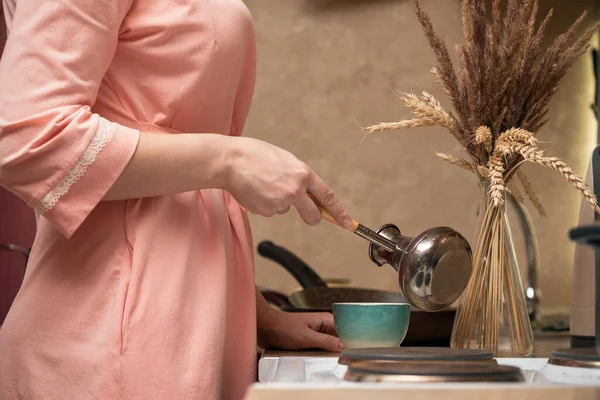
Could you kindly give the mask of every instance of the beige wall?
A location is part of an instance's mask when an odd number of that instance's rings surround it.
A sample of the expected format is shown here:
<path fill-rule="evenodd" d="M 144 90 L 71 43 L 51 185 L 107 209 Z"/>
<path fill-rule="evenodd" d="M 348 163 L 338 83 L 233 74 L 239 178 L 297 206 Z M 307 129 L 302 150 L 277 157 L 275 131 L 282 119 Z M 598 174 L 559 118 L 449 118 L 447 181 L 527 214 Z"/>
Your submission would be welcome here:
<path fill-rule="evenodd" d="M 460 153 L 456 142 L 442 129 L 424 129 L 380 134 L 363 139 L 355 120 L 364 125 L 375 122 L 399 120 L 407 112 L 391 93 L 391 89 L 404 91 L 425 89 L 444 101 L 444 97 L 428 72 L 433 64 L 432 54 L 413 13 L 411 0 L 392 0 L 246 0 L 255 18 L 258 46 L 258 77 L 255 100 L 245 133 L 288 149 L 315 169 L 332 187 L 357 220 L 373 228 L 389 222 L 397 224 L 405 234 L 413 236 L 430 227 L 446 224 L 462 232 L 469 240 L 473 238 L 479 194 L 474 177 L 436 159 L 435 151 Z M 311 228 L 304 225 L 293 211 L 286 216 L 269 219 L 251 217 L 256 243 L 267 238 L 290 249 L 325 277 L 350 278 L 355 286 L 397 290 L 396 274 L 389 266 L 379 269 L 368 260 L 366 242 L 327 223 Z M 570 302 L 573 246 L 567 238 L 568 229 L 577 223 L 579 197 L 559 176 L 539 167 L 526 167 L 550 216 L 546 220 L 533 216 L 540 243 L 541 269 L 540 283 L 546 307 L 563 306 Z M 551 153 L 566 160 L 576 171 L 584 172 L 595 135 L 596 123 L 590 108 L 593 98 L 591 62 L 586 55 L 571 71 L 553 105 L 550 124 L 539 134 Z M 430 13 L 435 25 L 451 45 L 460 39 L 460 9 L 458 0 L 422 0 L 423 6 Z M 299 286 L 283 269 L 257 255 L 257 283 L 287 293 Z M 584 7 L 590 6 L 598 16 L 598 5 L 591 1 L 543 2 L 543 10 L 551 3 L 558 5 L 551 31 L 558 32 Z"/>

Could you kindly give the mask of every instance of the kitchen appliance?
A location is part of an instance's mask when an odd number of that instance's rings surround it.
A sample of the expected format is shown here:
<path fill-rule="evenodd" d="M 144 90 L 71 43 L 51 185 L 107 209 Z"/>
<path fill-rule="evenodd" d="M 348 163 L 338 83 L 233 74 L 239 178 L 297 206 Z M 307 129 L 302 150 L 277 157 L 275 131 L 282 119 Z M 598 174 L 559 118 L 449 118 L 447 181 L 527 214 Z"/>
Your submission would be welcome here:
<path fill-rule="evenodd" d="M 472 271 L 472 255 L 470 245 L 462 235 L 451 228 L 443 227 L 431 228 L 413 238 L 403 236 L 398 227 L 392 224 L 387 224 L 383 226 L 376 232 L 353 220 L 352 232 L 369 241 L 369 257 L 376 265 L 381 266 L 388 264 L 398 272 L 399 286 L 407 302 L 413 306 L 426 311 L 438 311 L 449 307 L 461 296 L 467 285 Z M 324 219 L 337 225 L 336 220 L 330 215 L 326 209 L 313 198 L 314 202 L 319 208 Z"/>
<path fill-rule="evenodd" d="M 598 340 L 596 332 L 600 332 L 599 326 L 600 322 L 600 317 L 597 312 L 600 312 L 600 293 L 596 292 L 593 300 L 594 304 L 595 314 L 591 319 L 594 326 L 594 336 L 596 336 L 593 347 L 587 347 L 573 348 L 554 350 L 548 364 L 559 366 L 576 368 L 595 369 L 600 370 L 600 340 Z M 600 224 L 584 225 L 570 231 L 570 238 L 578 243 L 589 247 L 595 252 L 596 256 L 600 253 Z M 600 265 L 595 261 L 595 267 L 592 271 L 588 279 L 595 282 L 597 288 L 600 281 Z M 592 162 L 595 163 L 594 156 Z M 595 182 L 599 182 L 595 178 Z"/>
<path fill-rule="evenodd" d="M 459 362 L 454 361 L 431 363 L 422 362 L 414 363 L 407 362 L 399 363 L 391 363 L 376 361 L 356 362 L 349 366 L 345 375 L 344 380 L 352 382 L 401 383 L 434 383 L 467 382 L 471 383 L 482 382 L 524 382 L 520 368 L 512 366 L 502 366 L 495 363 L 485 363 Z"/>
<path fill-rule="evenodd" d="M 596 313 L 596 281 L 590 277 L 595 276 L 595 271 L 600 260 L 598 253 L 591 247 L 584 243 L 576 243 L 573 276 L 573 283 L 570 328 L 571 326 L 572 348 L 595 347 L 596 331 L 595 325 Z M 593 150 L 586 177 L 586 183 L 600 199 L 600 145 Z M 582 200 L 578 225 L 581 226 L 593 224 L 600 217 Z"/>
<path fill-rule="evenodd" d="M 558 387 L 568 385 L 600 387 L 600 369 L 551 364 L 549 358 L 495 358 L 496 365 L 488 360 L 476 361 L 443 361 L 451 367 L 434 371 L 430 362 L 413 363 L 403 370 L 394 363 L 375 362 L 358 364 L 359 370 L 353 369 L 349 366 L 338 363 L 338 357 L 314 354 L 306 356 L 295 354 L 288 356 L 271 352 L 260 358 L 258 380 L 261 387 L 269 387 L 274 384 L 278 388 L 297 390 L 318 387 L 322 389 L 359 388 L 372 382 L 402 385 L 418 383 L 424 388 L 441 389 L 445 387 L 449 389 L 458 385 L 475 384 L 482 381 L 489 382 L 505 382 L 513 386 L 546 387 L 551 386 Z M 455 375 L 466 375 L 468 379 L 445 378 L 440 372 L 446 372 L 446 376 L 451 374 L 450 370 L 455 370 Z M 396 379 L 391 375 L 403 375 L 409 375 L 408 380 Z M 512 367 L 508 370 L 498 369 L 498 365 Z M 503 379 L 499 381 L 494 377 L 504 375 Z M 488 376 L 484 378 L 478 375 L 477 371 Z M 354 376 L 356 372 L 360 373 L 360 377 Z M 432 382 L 436 385 L 426 386 Z M 460 372 L 460 368 L 466 369 Z M 415 376 L 421 377 L 415 380 Z"/>
<path fill-rule="evenodd" d="M 427 347 L 418 347 L 408 348 L 397 347 L 393 348 L 357 349 L 344 350 L 339 358 L 337 363 L 348 366 L 356 362 L 372 361 L 391 362 L 482 362 L 497 364 L 495 360 L 492 352 L 476 349 L 435 348 Z"/>
<path fill-rule="evenodd" d="M 410 383 L 437 382 L 520 382 L 524 380 L 519 368 L 512 366 L 500 366 L 494 358 L 493 353 L 477 349 L 465 349 L 420 347 L 410 348 L 395 347 L 397 348 L 361 349 L 352 349 L 343 351 L 338 361 L 339 365 L 345 365 L 348 369 L 344 376 L 344 381 L 361 382 L 387 382 Z"/>
<path fill-rule="evenodd" d="M 406 301 L 402 294 L 394 292 L 350 287 L 328 287 L 325 281 L 309 266 L 305 262 L 290 251 L 269 241 L 263 241 L 258 246 L 258 253 L 262 256 L 275 262 L 286 269 L 300 284 L 304 288 L 288 296 L 263 288 L 261 292 L 268 302 L 288 312 L 331 312 L 334 303 L 347 302 L 357 302 L 402 303 Z M 408 331 L 402 346 L 448 346 L 452 330 L 456 309 L 449 308 L 435 312 L 429 312 L 421 310 L 415 307 L 411 307 L 411 317 Z"/>
<path fill-rule="evenodd" d="M 600 265 L 600 254 L 584 242 L 576 243 L 574 265 L 571 316 L 570 322 L 573 348 L 590 348 L 596 346 L 596 312 L 600 312 L 596 307 L 596 280 L 590 279 Z M 586 185 L 591 188 L 595 195 L 600 199 L 600 146 L 597 146 L 592 152 L 586 176 Z M 600 122 L 600 52 L 595 48 L 591 54 L 593 63 L 595 83 L 596 83 L 595 100 L 592 108 L 599 122 Z M 597 223 L 600 218 L 582 199 L 578 225 L 583 226 Z M 600 123 L 598 124 L 597 142 L 600 142 Z"/>

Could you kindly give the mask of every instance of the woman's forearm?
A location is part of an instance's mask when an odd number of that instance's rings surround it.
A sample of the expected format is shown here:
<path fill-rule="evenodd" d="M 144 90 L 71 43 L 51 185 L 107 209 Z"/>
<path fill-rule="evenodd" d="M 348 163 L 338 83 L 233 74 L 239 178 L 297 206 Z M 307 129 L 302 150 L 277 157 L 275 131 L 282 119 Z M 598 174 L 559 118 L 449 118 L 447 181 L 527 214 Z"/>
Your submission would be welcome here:
<path fill-rule="evenodd" d="M 234 138 L 216 134 L 186 134 L 168 135 L 141 133 L 138 146 L 128 165 L 103 200 L 119 200 L 157 196 L 208 188 L 223 188 L 225 184 L 228 156 Z"/>
<path fill-rule="evenodd" d="M 249 212 L 267 217 L 285 213 L 293 206 L 307 224 L 314 225 L 321 221 L 321 213 L 310 194 L 335 218 L 337 223 L 349 229 L 353 226 L 352 220 L 329 187 L 318 177 L 316 173 L 290 153 L 277 147 L 256 139 L 212 134 L 161 134 L 148 133 L 140 135 L 139 143 L 130 162 L 102 200 L 119 200 L 152 197 L 209 188 L 225 189 Z"/>

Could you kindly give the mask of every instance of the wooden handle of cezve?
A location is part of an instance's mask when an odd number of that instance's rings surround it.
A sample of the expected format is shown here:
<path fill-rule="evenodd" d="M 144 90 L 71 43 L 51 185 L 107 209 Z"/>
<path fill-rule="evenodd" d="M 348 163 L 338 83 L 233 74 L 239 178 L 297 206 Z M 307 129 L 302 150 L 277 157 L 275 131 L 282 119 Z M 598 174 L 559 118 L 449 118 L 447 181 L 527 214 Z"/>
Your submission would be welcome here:
<path fill-rule="evenodd" d="M 323 219 L 338 226 L 340 226 L 333 216 L 316 200 L 312 194 L 309 194 L 309 196 L 317 206 L 319 209 L 321 213 Z M 359 225 L 359 223 L 353 220 L 352 219 L 353 225 L 351 231 L 355 232 Z"/>

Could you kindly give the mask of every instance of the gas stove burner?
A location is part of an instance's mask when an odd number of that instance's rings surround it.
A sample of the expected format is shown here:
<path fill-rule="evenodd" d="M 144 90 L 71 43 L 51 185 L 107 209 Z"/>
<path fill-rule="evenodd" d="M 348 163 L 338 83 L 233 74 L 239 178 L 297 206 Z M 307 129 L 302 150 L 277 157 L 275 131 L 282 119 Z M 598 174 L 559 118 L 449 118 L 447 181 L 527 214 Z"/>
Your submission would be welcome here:
<path fill-rule="evenodd" d="M 587 368 L 596 369 L 600 369 L 600 358 L 595 347 L 593 348 L 573 348 L 556 350 L 552 352 L 552 357 L 549 359 L 548 364 L 567 367 Z"/>
<path fill-rule="evenodd" d="M 358 361 L 350 364 L 344 377 L 345 381 L 355 382 L 400 383 L 462 382 L 524 382 L 524 378 L 519 368 L 510 366 L 501 366 L 489 361 L 482 360 L 476 362 L 468 361 L 444 362 L 422 362 L 410 361 L 406 362 L 388 361 Z"/>
<path fill-rule="evenodd" d="M 408 361 L 431 362 L 453 362 L 466 361 L 470 362 L 477 361 L 491 361 L 495 362 L 493 353 L 482 350 L 427 347 L 411 347 L 409 348 L 395 347 L 393 348 L 375 348 L 353 349 L 343 351 L 339 360 L 339 364 L 347 365 L 359 361 L 400 361 L 404 362 Z"/>

